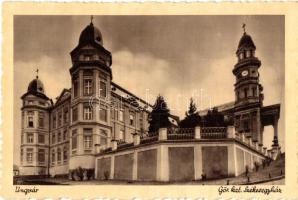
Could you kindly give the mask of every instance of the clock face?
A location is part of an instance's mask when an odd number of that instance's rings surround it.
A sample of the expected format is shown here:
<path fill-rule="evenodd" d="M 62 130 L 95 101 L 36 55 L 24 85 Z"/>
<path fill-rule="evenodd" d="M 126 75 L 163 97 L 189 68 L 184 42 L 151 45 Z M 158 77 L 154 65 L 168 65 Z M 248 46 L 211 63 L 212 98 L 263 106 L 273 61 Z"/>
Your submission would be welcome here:
<path fill-rule="evenodd" d="M 247 76 L 248 75 L 248 71 L 247 70 L 243 70 L 245 71 L 242 71 L 241 75 L 243 76 Z"/>

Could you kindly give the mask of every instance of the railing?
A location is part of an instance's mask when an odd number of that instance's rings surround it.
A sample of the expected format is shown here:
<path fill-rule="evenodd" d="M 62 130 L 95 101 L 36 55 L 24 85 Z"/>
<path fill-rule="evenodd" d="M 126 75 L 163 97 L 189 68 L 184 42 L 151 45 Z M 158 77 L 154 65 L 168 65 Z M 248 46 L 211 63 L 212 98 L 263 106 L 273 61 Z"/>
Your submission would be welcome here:
<path fill-rule="evenodd" d="M 167 139 L 170 140 L 181 140 L 194 139 L 195 131 L 195 129 L 193 128 L 172 128 L 167 130 Z"/>
<path fill-rule="evenodd" d="M 169 136 L 169 134 L 181 134 L 194 135 L 194 128 L 169 128 L 167 131 Z"/>
<path fill-rule="evenodd" d="M 119 145 L 118 144 L 117 149 L 123 149 L 134 146 L 134 143 L 123 143 Z"/>
<path fill-rule="evenodd" d="M 113 151 L 112 150 L 112 148 L 110 146 L 109 148 L 103 149 L 99 152 L 104 153 L 105 153 Z"/>
<path fill-rule="evenodd" d="M 226 127 L 201 127 L 201 133 L 221 133 L 226 132 Z"/>
<path fill-rule="evenodd" d="M 227 138 L 227 132 L 226 127 L 202 127 L 201 130 L 201 138 L 204 139 L 220 139 Z"/>
<path fill-rule="evenodd" d="M 158 136 L 156 135 L 157 136 L 145 137 L 141 138 L 140 143 L 141 144 L 145 144 L 153 142 L 158 141 Z"/>

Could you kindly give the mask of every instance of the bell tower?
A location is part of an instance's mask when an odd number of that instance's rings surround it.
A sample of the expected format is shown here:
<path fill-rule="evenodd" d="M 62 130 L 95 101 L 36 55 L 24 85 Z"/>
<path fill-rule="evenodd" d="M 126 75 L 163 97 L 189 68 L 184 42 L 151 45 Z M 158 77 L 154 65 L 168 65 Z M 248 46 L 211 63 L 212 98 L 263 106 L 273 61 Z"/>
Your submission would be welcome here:
<path fill-rule="evenodd" d="M 252 141 L 258 141 L 259 144 L 262 144 L 262 132 L 261 117 L 260 115 L 263 99 L 264 98 L 262 93 L 263 89 L 262 85 L 259 82 L 259 74 L 258 70 L 261 65 L 261 61 L 255 56 L 256 47 L 250 35 L 247 34 L 245 30 L 245 24 L 243 24 L 243 34 L 241 38 L 237 49 L 236 54 L 238 61 L 234 66 L 233 73 L 236 79 L 236 83 L 234 84 L 235 100 L 235 110 L 234 114 L 235 124 L 236 131 L 245 133 L 246 137 L 252 137 Z"/>
<path fill-rule="evenodd" d="M 112 59 L 111 53 L 103 47 L 103 40 L 101 32 L 94 26 L 92 21 L 93 17 L 91 17 L 91 22 L 81 33 L 77 47 L 71 52 L 72 67 L 70 68 L 70 72 L 72 83 L 71 106 L 70 142 L 70 151 L 69 170 L 79 167 L 87 169 L 94 169 L 95 165 L 95 155 L 97 150 L 94 146 L 99 146 L 103 148 L 110 145 L 109 144 L 111 132 L 109 104 L 112 73 L 111 69 Z"/>

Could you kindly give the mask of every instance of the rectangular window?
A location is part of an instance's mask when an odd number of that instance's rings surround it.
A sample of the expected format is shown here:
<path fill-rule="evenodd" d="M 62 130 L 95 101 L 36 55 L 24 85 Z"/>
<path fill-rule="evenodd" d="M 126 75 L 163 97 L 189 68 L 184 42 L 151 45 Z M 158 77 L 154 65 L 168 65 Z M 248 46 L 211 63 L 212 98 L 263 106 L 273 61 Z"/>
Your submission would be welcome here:
<path fill-rule="evenodd" d="M 60 131 L 59 130 L 57 138 L 58 142 L 61 142 L 62 136 Z"/>
<path fill-rule="evenodd" d="M 44 128 L 44 113 L 40 112 L 39 115 L 38 122 L 39 128 Z"/>
<path fill-rule="evenodd" d="M 76 106 L 74 109 L 73 107 L 72 114 L 72 121 L 74 122 L 78 120 L 78 109 Z"/>
<path fill-rule="evenodd" d="M 61 162 L 62 154 L 61 150 L 62 149 L 58 148 L 57 153 L 57 160 L 59 164 Z"/>
<path fill-rule="evenodd" d="M 135 113 L 134 112 L 130 112 L 129 119 L 130 120 L 129 123 L 131 126 L 134 126 L 135 118 Z"/>
<path fill-rule="evenodd" d="M 73 93 L 75 99 L 78 95 L 79 91 L 79 84 L 78 77 L 76 77 L 75 79 L 74 77 L 73 84 L 74 92 Z"/>
<path fill-rule="evenodd" d="M 92 120 L 92 114 L 93 116 L 92 111 L 92 107 L 91 107 L 88 105 L 84 105 L 84 110 L 83 108 L 84 116 L 84 120 Z"/>
<path fill-rule="evenodd" d="M 100 120 L 106 122 L 107 122 L 107 110 L 106 106 L 105 106 L 101 104 L 100 107 Z"/>
<path fill-rule="evenodd" d="M 68 154 L 67 147 L 64 147 L 63 152 L 63 159 L 65 162 L 68 158 Z"/>
<path fill-rule="evenodd" d="M 56 141 L 56 137 L 54 136 L 56 136 L 54 132 L 52 134 L 52 143 L 53 145 Z"/>
<path fill-rule="evenodd" d="M 55 150 L 53 148 L 52 153 L 52 157 L 51 155 L 52 161 L 52 166 L 54 164 L 56 159 Z"/>
<path fill-rule="evenodd" d="M 107 91 L 106 82 L 104 81 L 100 81 L 100 97 L 105 98 L 107 95 Z"/>
<path fill-rule="evenodd" d="M 29 105 L 33 105 L 33 101 L 29 100 L 28 103 Z"/>
<path fill-rule="evenodd" d="M 67 132 L 66 128 L 63 132 L 63 139 L 64 141 L 67 140 Z"/>
<path fill-rule="evenodd" d="M 92 135 L 87 135 L 85 136 L 84 137 L 84 148 L 87 149 L 91 149 L 92 147 Z"/>
<path fill-rule="evenodd" d="M 33 133 L 27 133 L 27 143 L 34 143 L 34 137 Z"/>
<path fill-rule="evenodd" d="M 45 161 L 45 149 L 38 149 L 38 162 L 40 163 L 44 163 Z"/>
<path fill-rule="evenodd" d="M 29 113 L 28 111 L 28 126 L 29 128 L 33 128 L 34 126 L 34 114 L 31 110 Z"/>
<path fill-rule="evenodd" d="M 124 112 L 125 111 L 121 110 L 119 112 L 119 121 L 123 122 L 124 118 Z"/>
<path fill-rule="evenodd" d="M 247 98 L 248 96 L 248 89 L 246 88 L 244 88 L 244 98 Z"/>
<path fill-rule="evenodd" d="M 253 96 L 253 97 L 257 97 L 256 90 L 256 88 L 254 87 L 252 88 Z"/>
<path fill-rule="evenodd" d="M 72 130 L 72 149 L 76 149 L 77 147 L 77 130 L 75 129 L 76 130 Z"/>
<path fill-rule="evenodd" d="M 64 124 L 68 123 L 68 108 L 65 108 L 63 117 L 64 123 Z"/>
<path fill-rule="evenodd" d="M 62 124 L 62 111 L 59 111 L 58 114 L 58 126 L 59 128 Z"/>
<path fill-rule="evenodd" d="M 38 134 L 38 143 L 43 144 L 45 143 L 45 135 L 43 134 Z"/>
<path fill-rule="evenodd" d="M 31 148 L 27 148 L 26 151 L 26 160 L 28 163 L 32 163 L 33 161 L 33 149 Z"/>
<path fill-rule="evenodd" d="M 21 144 L 25 143 L 24 142 L 24 134 L 22 132 L 21 137 Z"/>
<path fill-rule="evenodd" d="M 84 78 L 84 95 L 92 95 L 92 92 L 93 90 L 92 86 L 93 82 L 92 84 L 92 79 L 88 78 Z"/>
<path fill-rule="evenodd" d="M 56 128 L 56 113 L 53 113 L 53 124 L 52 125 L 53 129 Z"/>
<path fill-rule="evenodd" d="M 89 149 L 92 148 L 92 129 L 83 129 L 84 135 L 84 147 L 85 149 Z"/>

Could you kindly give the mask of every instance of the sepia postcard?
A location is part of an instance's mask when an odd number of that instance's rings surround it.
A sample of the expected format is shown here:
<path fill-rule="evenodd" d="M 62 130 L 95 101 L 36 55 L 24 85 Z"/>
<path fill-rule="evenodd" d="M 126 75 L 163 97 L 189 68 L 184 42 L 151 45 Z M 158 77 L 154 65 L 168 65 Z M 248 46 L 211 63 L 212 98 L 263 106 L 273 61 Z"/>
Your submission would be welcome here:
<path fill-rule="evenodd" d="M 93 199 L 159 199 L 163 198 L 218 199 L 253 199 L 292 199 L 298 197 L 297 133 L 298 129 L 297 65 L 298 61 L 298 5 L 289 3 L 65 3 L 19 3 L 5 2 L 3 7 L 2 64 L 2 126 L 0 196 L 6 199 L 44 198 Z"/>

